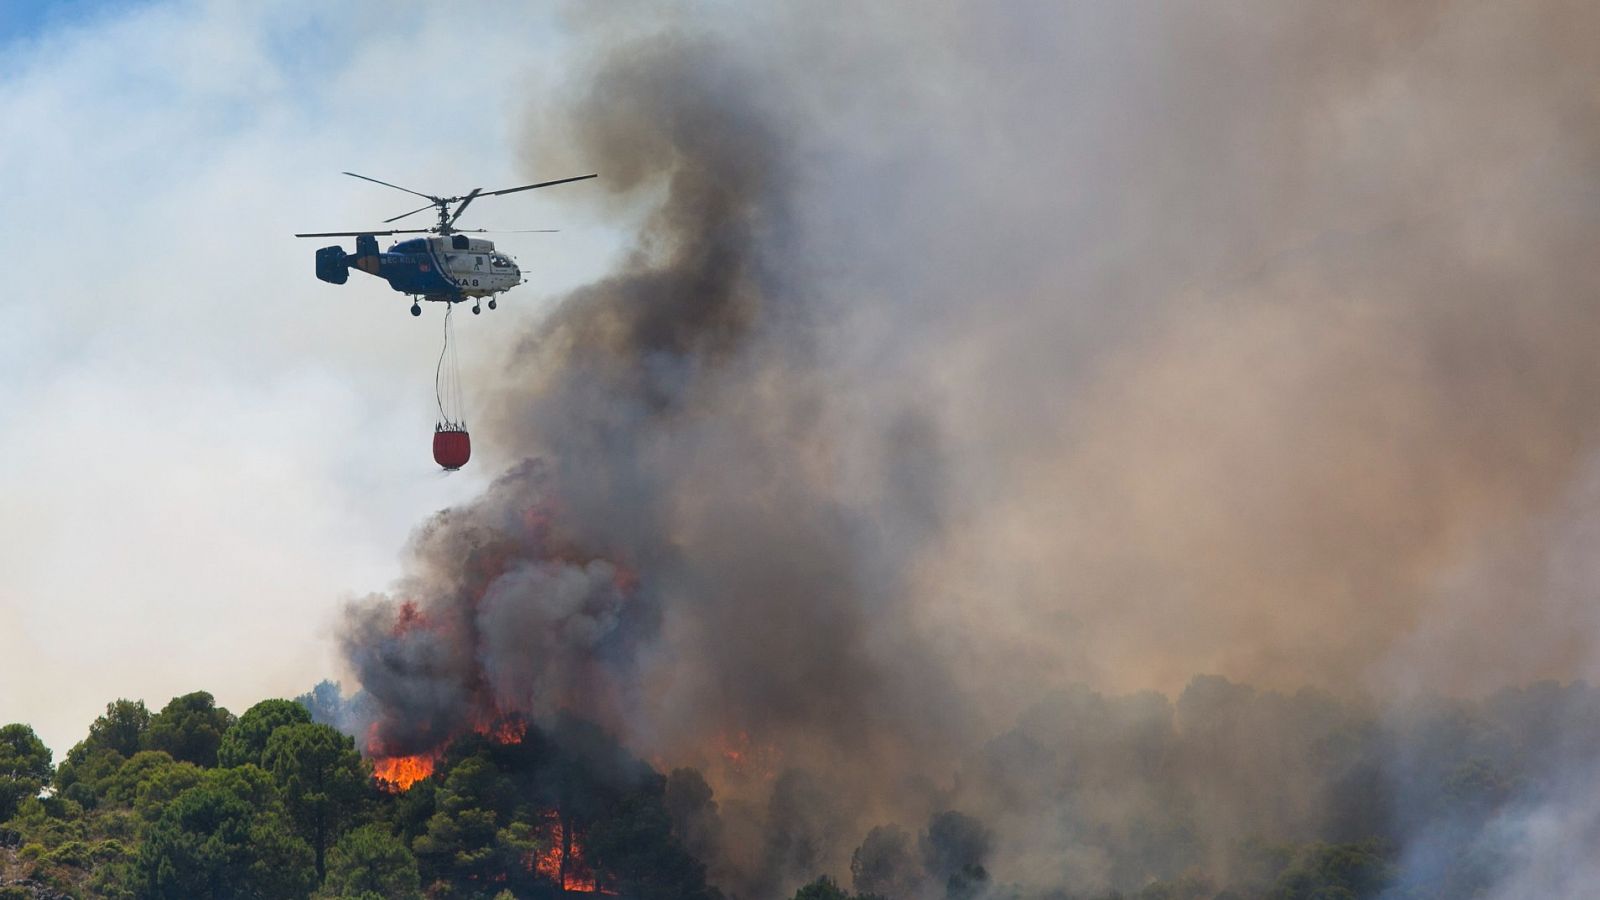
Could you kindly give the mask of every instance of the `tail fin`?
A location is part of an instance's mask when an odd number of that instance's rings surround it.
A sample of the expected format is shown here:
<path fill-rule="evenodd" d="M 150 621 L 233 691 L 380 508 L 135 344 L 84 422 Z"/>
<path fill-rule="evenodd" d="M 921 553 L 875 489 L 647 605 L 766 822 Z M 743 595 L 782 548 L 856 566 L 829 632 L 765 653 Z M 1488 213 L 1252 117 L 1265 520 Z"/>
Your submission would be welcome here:
<path fill-rule="evenodd" d="M 381 264 L 376 236 L 371 235 L 358 235 L 356 242 L 356 252 L 353 258 L 349 261 L 348 265 L 375 276 L 380 274 Z"/>

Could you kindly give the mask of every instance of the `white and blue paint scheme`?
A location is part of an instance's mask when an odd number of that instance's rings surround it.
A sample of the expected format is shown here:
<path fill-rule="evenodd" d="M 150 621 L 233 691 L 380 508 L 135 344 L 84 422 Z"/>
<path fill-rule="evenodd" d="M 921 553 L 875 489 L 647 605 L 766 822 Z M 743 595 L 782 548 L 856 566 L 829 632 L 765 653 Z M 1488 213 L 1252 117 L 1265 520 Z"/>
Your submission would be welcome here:
<path fill-rule="evenodd" d="M 513 258 L 497 251 L 491 240 L 470 237 L 453 226 L 473 199 L 594 178 L 594 174 L 487 192 L 476 189 L 463 196 L 443 198 L 425 194 L 350 172 L 345 174 L 425 197 L 431 204 L 390 219 L 386 223 L 432 208 L 438 212 L 439 224 L 427 229 L 356 232 L 304 233 L 295 237 L 355 236 L 356 252 L 348 254 L 342 246 L 323 247 L 316 252 L 316 277 L 332 284 L 345 284 L 352 268 L 386 280 L 394 290 L 413 297 L 412 315 L 421 315 L 420 301 L 455 303 L 472 299 L 474 314 L 480 312 L 479 300 L 487 298 L 490 309 L 496 308 L 495 296 L 523 282 L 521 271 Z M 379 252 L 377 237 L 400 234 L 425 234 L 430 236 L 400 240 L 383 252 Z"/>
<path fill-rule="evenodd" d="M 379 252 L 376 236 L 358 234 L 355 254 L 348 254 L 338 245 L 317 250 L 316 274 L 319 279 L 334 284 L 346 283 L 351 268 L 383 279 L 395 290 L 421 300 L 453 303 L 473 299 L 475 313 L 479 299 L 486 298 L 491 309 L 496 307 L 494 296 L 522 283 L 522 273 L 513 258 L 496 250 L 492 241 L 458 233 L 406 239 L 395 243 L 385 252 Z M 420 314 L 420 306 L 414 301 L 413 314 Z"/>

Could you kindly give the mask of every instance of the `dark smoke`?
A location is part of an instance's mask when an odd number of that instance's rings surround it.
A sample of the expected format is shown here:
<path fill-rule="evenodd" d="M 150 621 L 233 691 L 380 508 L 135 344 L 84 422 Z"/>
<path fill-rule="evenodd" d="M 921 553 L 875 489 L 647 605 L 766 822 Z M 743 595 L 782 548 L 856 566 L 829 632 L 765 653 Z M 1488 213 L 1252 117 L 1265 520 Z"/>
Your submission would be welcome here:
<path fill-rule="evenodd" d="M 622 270 L 567 297 L 511 358 L 490 442 L 527 456 L 476 503 L 440 514 L 414 537 L 409 576 L 395 591 L 353 606 L 343 635 L 346 652 L 371 706 L 373 749 L 388 755 L 421 752 L 498 715 L 579 711 L 628 737 L 644 753 L 702 763 L 723 744 L 744 743 L 759 767 L 780 747 L 783 764 L 816 765 L 843 753 L 887 761 L 948 741 L 954 694 L 933 658 L 893 624 L 907 597 L 902 573 L 938 518 L 937 434 L 913 404 L 900 404 L 867 431 L 833 438 L 832 382 L 816 348 L 827 327 L 792 252 L 793 204 L 804 182 L 784 135 L 792 131 L 769 75 L 710 39 L 667 34 L 607 49 L 559 130 L 618 197 L 656 201 Z M 862 810 L 837 801 L 843 784 L 798 770 L 746 772 L 762 803 L 727 810 L 752 817 L 754 828 L 719 828 L 699 841 L 743 863 L 723 865 L 727 878 L 765 897 L 850 855 L 849 829 Z M 844 454 L 874 452 L 892 474 L 871 505 L 852 501 L 841 482 Z M 844 781 L 870 775 L 851 766 Z"/>
<path fill-rule="evenodd" d="M 567 97 L 529 116 L 534 171 L 598 170 L 605 214 L 639 229 L 617 271 L 563 298 L 499 370 L 487 454 L 508 472 L 477 502 L 442 513 L 417 533 L 404 583 L 353 608 L 342 638 L 384 753 L 424 751 L 496 715 L 572 712 L 598 722 L 663 767 L 694 767 L 711 794 L 675 773 L 678 826 L 725 888 L 746 897 L 779 897 L 823 871 L 930 897 L 992 890 L 1133 890 L 1155 877 L 1247 884 L 1286 864 L 1257 842 L 1384 840 L 1406 878 L 1462 869 L 1463 848 L 1491 847 L 1500 866 L 1473 889 L 1578 896 L 1568 871 L 1597 819 L 1593 751 L 1546 759 L 1516 742 L 1458 759 L 1440 732 L 1506 729 L 1514 713 L 1462 698 L 1544 678 L 1574 679 L 1596 671 L 1593 544 L 1600 409 L 1600 189 L 1599 58 L 1589 46 L 1600 12 L 1580 4 L 1146 3 L 931 8 L 882 5 L 730 13 L 715 26 L 585 9 L 573 19 L 586 48 Z M 1558 717 L 1549 739 L 1576 747 Z"/>

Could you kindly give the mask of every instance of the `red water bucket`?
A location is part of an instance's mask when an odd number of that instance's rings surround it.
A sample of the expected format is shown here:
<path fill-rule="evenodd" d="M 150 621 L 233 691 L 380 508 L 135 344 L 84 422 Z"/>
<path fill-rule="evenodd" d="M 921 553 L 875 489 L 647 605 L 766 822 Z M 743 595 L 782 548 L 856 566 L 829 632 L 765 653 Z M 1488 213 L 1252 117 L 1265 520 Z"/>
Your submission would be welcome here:
<path fill-rule="evenodd" d="M 470 460 L 471 448 L 469 433 L 462 427 L 441 425 L 436 430 L 433 441 L 433 456 L 437 464 L 447 470 L 458 470 Z"/>

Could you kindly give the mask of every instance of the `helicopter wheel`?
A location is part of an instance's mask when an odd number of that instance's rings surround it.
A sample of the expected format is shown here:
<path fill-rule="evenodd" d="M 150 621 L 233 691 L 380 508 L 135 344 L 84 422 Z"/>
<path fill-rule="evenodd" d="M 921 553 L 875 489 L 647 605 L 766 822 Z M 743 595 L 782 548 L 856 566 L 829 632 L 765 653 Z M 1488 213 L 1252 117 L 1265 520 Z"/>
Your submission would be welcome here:
<path fill-rule="evenodd" d="M 495 299 L 491 298 L 487 304 L 489 309 L 493 310 L 497 308 L 497 303 Z"/>
<path fill-rule="evenodd" d="M 481 313 L 481 309 L 479 305 L 475 304 L 472 310 L 473 314 L 477 315 Z"/>
<path fill-rule="evenodd" d="M 414 316 L 421 316 L 421 310 L 420 305 L 414 302 L 410 309 L 411 314 Z"/>

